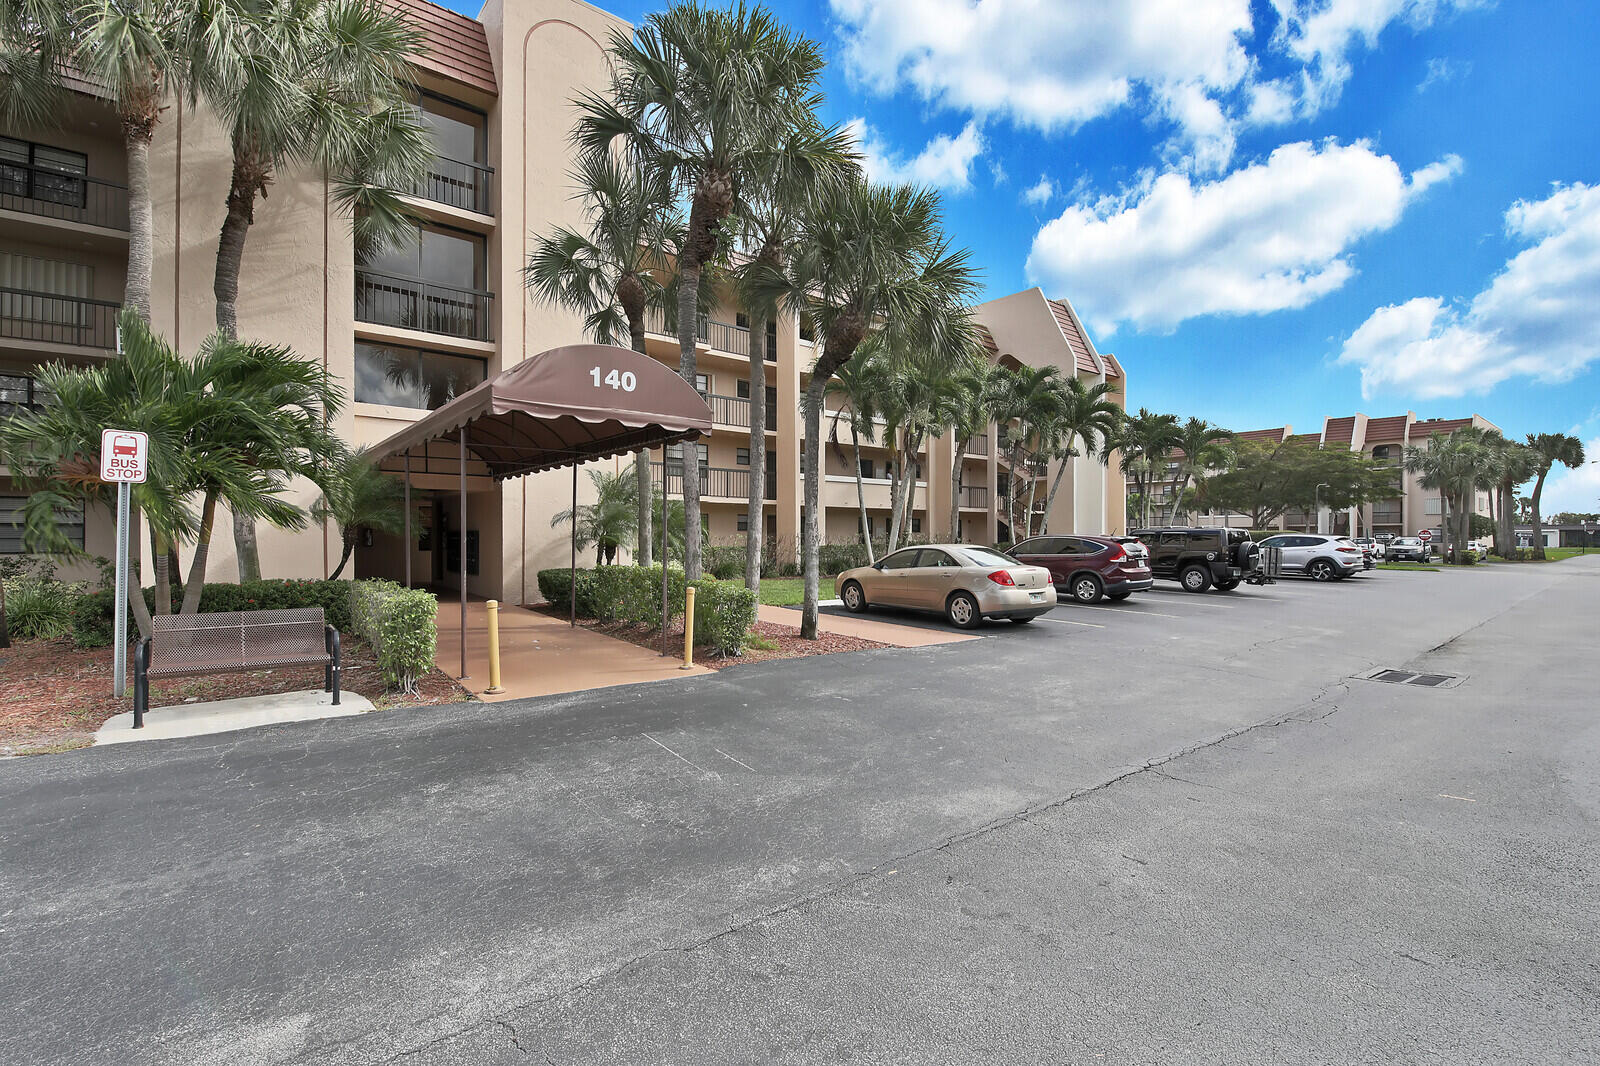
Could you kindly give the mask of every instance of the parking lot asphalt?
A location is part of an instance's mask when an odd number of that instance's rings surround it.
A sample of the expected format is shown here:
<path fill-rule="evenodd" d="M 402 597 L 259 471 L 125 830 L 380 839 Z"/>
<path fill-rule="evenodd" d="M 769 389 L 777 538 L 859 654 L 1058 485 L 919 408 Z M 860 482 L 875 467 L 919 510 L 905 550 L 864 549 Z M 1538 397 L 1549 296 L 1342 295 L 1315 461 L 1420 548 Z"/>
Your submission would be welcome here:
<path fill-rule="evenodd" d="M 1587 645 L 1600 579 L 1600 560 L 1441 574 L 1378 572 L 1328 587 L 1298 580 L 1224 595 L 1155 591 L 1100 611 L 1062 605 L 1032 625 L 987 624 L 982 641 L 740 667 L 707 677 L 488 706 L 419 709 L 0 764 L 0 996 L 11 1022 L 0 1033 L 0 1061 L 152 1063 L 1062 1061 L 1195 1062 L 1594 1061 L 1596 858 L 1600 735 L 1587 708 L 1600 672 Z M 1380 665 L 1465 674 L 1461 687 L 1435 691 L 1351 679 Z"/>

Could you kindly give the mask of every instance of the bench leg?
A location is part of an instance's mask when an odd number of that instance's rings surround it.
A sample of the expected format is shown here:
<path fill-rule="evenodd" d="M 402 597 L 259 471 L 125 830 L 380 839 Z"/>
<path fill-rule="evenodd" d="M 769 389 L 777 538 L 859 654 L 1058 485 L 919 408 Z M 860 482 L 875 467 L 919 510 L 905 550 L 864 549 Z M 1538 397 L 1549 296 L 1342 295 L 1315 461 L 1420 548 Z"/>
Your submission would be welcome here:
<path fill-rule="evenodd" d="M 326 670 L 326 691 L 332 692 L 332 705 L 336 706 L 340 705 L 340 693 L 341 651 L 340 636 L 337 630 L 330 626 L 327 629 L 327 641 L 330 660 Z"/>
<path fill-rule="evenodd" d="M 135 680 L 134 686 L 133 729 L 143 728 L 143 716 L 148 707 L 148 673 L 150 649 L 149 638 L 136 642 L 134 652 Z"/>

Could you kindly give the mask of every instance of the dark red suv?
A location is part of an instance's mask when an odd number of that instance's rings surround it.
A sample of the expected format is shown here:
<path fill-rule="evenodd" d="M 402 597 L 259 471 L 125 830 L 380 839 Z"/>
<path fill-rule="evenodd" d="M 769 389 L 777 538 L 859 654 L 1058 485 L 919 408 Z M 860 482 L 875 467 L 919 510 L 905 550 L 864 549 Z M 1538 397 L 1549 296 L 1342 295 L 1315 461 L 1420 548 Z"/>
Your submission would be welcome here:
<path fill-rule="evenodd" d="M 1110 537 L 1082 535 L 1062 536 L 1046 535 L 1031 538 L 1015 545 L 1008 553 L 1023 562 L 1047 568 L 1059 594 L 1082 604 L 1093 604 L 1104 598 L 1123 601 L 1133 592 L 1153 587 L 1153 571 L 1141 560 L 1131 557 L 1122 545 Z"/>

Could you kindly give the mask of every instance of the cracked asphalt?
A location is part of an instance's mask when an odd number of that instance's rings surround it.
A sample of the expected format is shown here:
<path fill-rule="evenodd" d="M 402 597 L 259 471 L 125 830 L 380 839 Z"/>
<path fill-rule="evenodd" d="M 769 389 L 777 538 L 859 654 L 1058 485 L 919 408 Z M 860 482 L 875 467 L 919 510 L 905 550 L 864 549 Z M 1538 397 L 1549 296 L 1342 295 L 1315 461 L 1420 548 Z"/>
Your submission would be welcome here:
<path fill-rule="evenodd" d="M 714 676 L 510 704 L 422 709 L 0 763 L 0 1063 L 1588 1063 L 1600 1061 L 1600 725 L 1594 712 L 1600 557 L 1534 567 L 1443 574 L 1380 572 L 1332 587 L 1300 582 L 1201 598 L 1163 590 L 1101 612 L 1064 606 L 1030 627 L 992 625 L 981 642 L 736 668 Z M 1381 665 L 1465 676 L 1460 687 L 1436 690 L 1352 679 Z"/>

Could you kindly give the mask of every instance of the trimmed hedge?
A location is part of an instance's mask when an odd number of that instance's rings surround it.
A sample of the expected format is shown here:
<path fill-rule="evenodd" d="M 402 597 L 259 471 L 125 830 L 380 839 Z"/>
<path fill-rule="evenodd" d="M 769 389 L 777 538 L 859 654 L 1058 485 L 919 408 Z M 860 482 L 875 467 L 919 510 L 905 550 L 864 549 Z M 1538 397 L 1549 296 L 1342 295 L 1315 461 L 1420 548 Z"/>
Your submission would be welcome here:
<path fill-rule="evenodd" d="M 718 580 L 729 580 L 742 578 L 745 567 L 745 547 L 741 545 L 708 545 L 703 547 L 703 570 Z"/>
<path fill-rule="evenodd" d="M 657 629 L 662 628 L 662 567 L 603 566 L 577 572 L 577 614 L 586 618 L 615 621 Z M 697 595 L 695 616 L 696 642 L 724 654 L 737 654 L 756 615 L 757 597 L 739 582 L 705 578 L 696 583 Z M 568 568 L 539 571 L 537 578 L 541 594 L 554 608 L 570 610 L 572 573 Z M 669 609 L 674 620 L 680 616 L 686 599 L 687 584 L 682 570 L 670 569 L 667 573 Z"/>
<path fill-rule="evenodd" d="M 310 607 L 322 607 L 328 623 L 343 632 L 351 630 L 349 582 L 344 580 L 256 580 L 241 584 L 225 583 L 207 584 L 202 591 L 199 608 L 201 613 L 211 613 Z M 71 608 L 71 626 L 74 643 L 80 647 L 108 647 L 113 641 L 113 592 L 107 590 L 80 596 Z M 144 593 L 148 607 L 154 612 L 155 594 L 154 588 L 145 588 Z M 179 604 L 175 595 L 173 609 Z"/>
<path fill-rule="evenodd" d="M 394 582 L 379 580 L 360 580 L 348 584 L 348 601 L 352 632 L 363 639 L 374 652 L 387 686 L 411 695 L 417 695 L 417 680 L 434 667 L 437 638 L 437 596 L 426 591 L 406 588 Z"/>

